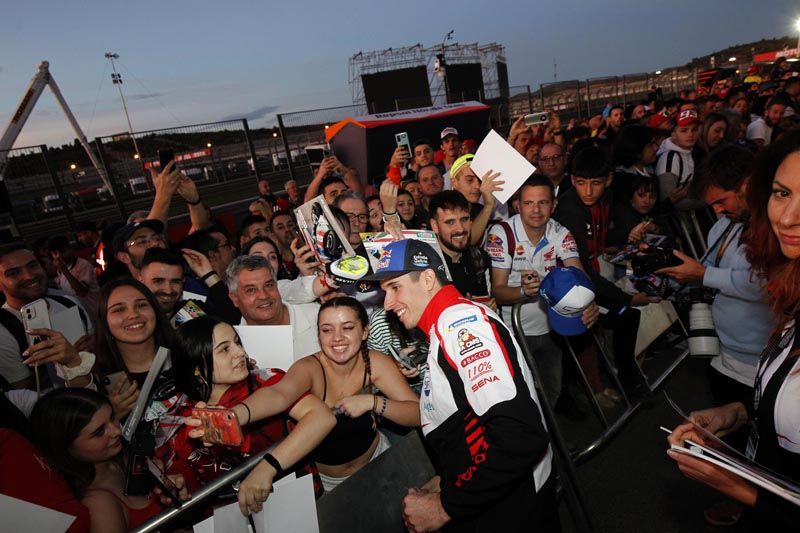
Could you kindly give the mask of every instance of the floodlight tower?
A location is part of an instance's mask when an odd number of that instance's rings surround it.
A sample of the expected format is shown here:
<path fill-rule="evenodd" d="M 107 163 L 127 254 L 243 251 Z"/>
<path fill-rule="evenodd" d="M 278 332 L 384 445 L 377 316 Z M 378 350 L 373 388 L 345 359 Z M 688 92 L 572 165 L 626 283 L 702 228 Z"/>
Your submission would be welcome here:
<path fill-rule="evenodd" d="M 121 86 L 123 82 L 121 76 L 117 71 L 115 65 L 115 59 L 119 58 L 118 54 L 110 52 L 105 53 L 105 58 L 110 60 L 112 67 L 112 83 L 118 87 L 119 92 L 127 122 L 129 134 L 133 143 L 135 152 L 134 157 L 138 161 L 141 157 L 136 140 L 133 134 L 133 130 L 131 122 Z"/>

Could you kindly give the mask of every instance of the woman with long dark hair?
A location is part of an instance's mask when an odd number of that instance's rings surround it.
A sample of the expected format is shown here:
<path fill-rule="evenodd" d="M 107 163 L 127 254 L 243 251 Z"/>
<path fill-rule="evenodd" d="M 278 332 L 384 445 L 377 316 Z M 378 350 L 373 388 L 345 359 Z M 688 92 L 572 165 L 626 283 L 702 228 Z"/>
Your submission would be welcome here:
<path fill-rule="evenodd" d="M 128 531 L 147 521 L 164 508 L 156 495 L 130 496 L 125 494 L 126 473 L 128 458 L 122 447 L 120 427 L 114 416 L 111 404 L 102 394 L 87 389 L 65 388 L 55 390 L 42 397 L 33 409 L 30 421 L 32 439 L 50 467 L 67 481 L 72 492 L 90 511 L 91 531 L 116 532 Z M 181 491 L 181 498 L 188 498 L 182 476 L 169 476 Z"/>
<path fill-rule="evenodd" d="M 794 480 L 800 480 L 800 408 L 800 334 L 796 331 L 800 304 L 800 131 L 795 130 L 769 145 L 760 156 L 748 187 L 749 226 L 744 236 L 747 247 L 747 257 L 756 275 L 764 276 L 768 281 L 767 292 L 773 311 L 780 320 L 780 325 L 762 353 L 756 373 L 754 403 L 747 406 L 739 402 L 691 413 L 690 422 L 677 427 L 668 439 L 670 444 L 682 446 L 686 438 L 702 443 L 703 439 L 694 428 L 694 423 L 721 437 L 749 424 L 748 456 L 768 469 Z M 782 531 L 795 530 L 800 522 L 800 507 L 729 472 L 693 457 L 670 450 L 668 454 L 677 462 L 681 472 L 710 486 L 744 505 L 743 525 L 757 525 L 760 531 Z"/>
<path fill-rule="evenodd" d="M 117 417 L 124 418 L 135 404 L 140 389 L 149 371 L 159 347 L 171 348 L 173 340 L 173 330 L 152 293 L 140 282 L 130 279 L 118 279 L 110 282 L 103 287 L 98 305 L 99 317 L 97 328 L 95 372 L 99 379 L 95 382 L 105 383 L 104 377 L 120 372 L 125 372 L 126 377 L 108 385 L 106 390 Z"/>
<path fill-rule="evenodd" d="M 238 447 L 218 445 L 207 447 L 190 436 L 191 428 L 181 427 L 165 440 L 159 438 L 157 454 L 175 472 L 191 475 L 203 484 L 211 481 L 229 466 L 241 463 L 248 455 L 276 445 L 270 456 L 272 463 L 262 462 L 242 484 L 239 493 L 240 507 L 244 513 L 249 509 L 257 512 L 269 492 L 273 481 L 314 449 L 336 424 L 330 411 L 319 399 L 307 393 L 283 395 L 278 385 L 284 376 L 284 371 L 273 369 L 251 370 L 248 357 L 234 328 L 228 324 L 209 316 L 203 316 L 184 323 L 176 330 L 176 341 L 171 355 L 173 376 L 178 394 L 165 402 L 174 414 L 189 416 L 193 407 L 205 405 L 222 408 L 245 407 L 247 419 L 241 420 L 245 441 Z M 274 388 L 268 406 L 276 414 L 256 421 L 250 420 L 252 413 L 243 401 L 257 390 Z M 298 423 L 288 432 L 289 417 Z"/>

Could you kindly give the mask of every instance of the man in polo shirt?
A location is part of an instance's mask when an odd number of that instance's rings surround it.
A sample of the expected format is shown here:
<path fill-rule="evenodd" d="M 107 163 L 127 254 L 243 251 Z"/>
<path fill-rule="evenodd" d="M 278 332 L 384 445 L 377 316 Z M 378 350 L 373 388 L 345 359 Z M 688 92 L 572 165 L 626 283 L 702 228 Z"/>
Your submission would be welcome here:
<path fill-rule="evenodd" d="M 232 261 L 227 270 L 227 282 L 230 297 L 234 304 L 242 313 L 241 325 L 290 325 L 292 329 L 294 350 L 294 360 L 316 353 L 320 350 L 317 334 L 317 316 L 319 308 L 318 303 L 300 304 L 284 303 L 278 290 L 275 273 L 267 259 L 260 256 L 239 256 Z"/>
<path fill-rule="evenodd" d="M 538 295 L 539 283 L 558 263 L 582 269 L 576 242 L 569 231 L 550 217 L 556 204 L 553 184 L 547 177 L 535 175 L 527 180 L 520 189 L 520 213 L 503 222 L 493 225 L 487 235 L 486 248 L 491 260 L 491 276 L 492 292 L 498 304 L 502 306 L 502 316 L 505 323 L 511 328 L 511 306 L 523 301 L 521 312 L 522 324 L 527 341 L 537 355 L 537 363 L 542 373 L 543 389 L 551 403 L 555 403 L 561 390 L 562 370 L 562 349 L 548 322 L 545 303 Z M 590 327 L 597 319 L 597 307 L 594 303 L 583 313 L 584 323 Z"/>

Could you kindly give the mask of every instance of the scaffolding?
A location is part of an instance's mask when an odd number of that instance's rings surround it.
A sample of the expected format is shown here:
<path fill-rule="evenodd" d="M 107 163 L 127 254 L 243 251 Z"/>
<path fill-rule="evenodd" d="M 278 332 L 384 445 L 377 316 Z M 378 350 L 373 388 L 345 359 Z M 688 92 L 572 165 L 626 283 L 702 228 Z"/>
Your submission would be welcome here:
<path fill-rule="evenodd" d="M 497 43 L 481 45 L 477 43 L 463 44 L 441 44 L 426 48 L 421 43 L 411 46 L 367 52 L 360 51 L 352 56 L 348 63 L 349 79 L 353 105 L 367 105 L 361 77 L 363 75 L 424 66 L 428 74 L 430 94 L 434 104 L 444 103 L 446 90 L 442 79 L 435 71 L 434 66 L 437 54 L 443 54 L 448 65 L 475 63 L 480 63 L 483 77 L 483 99 L 497 98 L 501 96 L 497 63 L 506 63 L 504 46 Z"/>

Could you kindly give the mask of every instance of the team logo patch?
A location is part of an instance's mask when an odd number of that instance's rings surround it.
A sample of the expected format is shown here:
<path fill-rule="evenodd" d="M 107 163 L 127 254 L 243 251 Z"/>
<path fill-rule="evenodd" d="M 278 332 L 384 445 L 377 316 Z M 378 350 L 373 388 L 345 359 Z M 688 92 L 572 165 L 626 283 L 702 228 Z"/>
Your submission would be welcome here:
<path fill-rule="evenodd" d="M 525 249 L 523 245 L 521 244 L 516 245 L 515 254 L 521 256 L 525 254 Z"/>
<path fill-rule="evenodd" d="M 487 357 L 491 354 L 489 350 L 481 350 L 481 351 L 466 357 L 459 364 L 464 368 L 475 362 Z"/>
<path fill-rule="evenodd" d="M 378 269 L 383 269 L 388 268 L 391 260 L 391 250 L 383 249 L 381 253 L 378 265 Z"/>
<path fill-rule="evenodd" d="M 463 328 L 457 333 L 459 349 L 460 349 L 459 354 L 464 355 L 469 352 L 478 348 L 483 347 L 483 342 L 466 328 Z"/>
<path fill-rule="evenodd" d="M 555 258 L 555 249 L 551 246 L 543 255 L 543 260 L 546 261 L 553 261 Z"/>
<path fill-rule="evenodd" d="M 564 238 L 562 242 L 561 247 L 563 251 L 568 252 L 577 253 L 577 245 L 571 233 L 568 233 Z"/>
<path fill-rule="evenodd" d="M 420 253 L 416 253 L 412 258 L 412 265 L 419 267 L 427 267 L 430 263 L 429 259 L 427 255 Z"/>
<path fill-rule="evenodd" d="M 477 321 L 477 315 L 472 315 L 467 317 L 460 319 L 452 323 L 445 328 L 445 332 L 449 332 L 453 331 L 457 328 L 465 324 Z"/>

